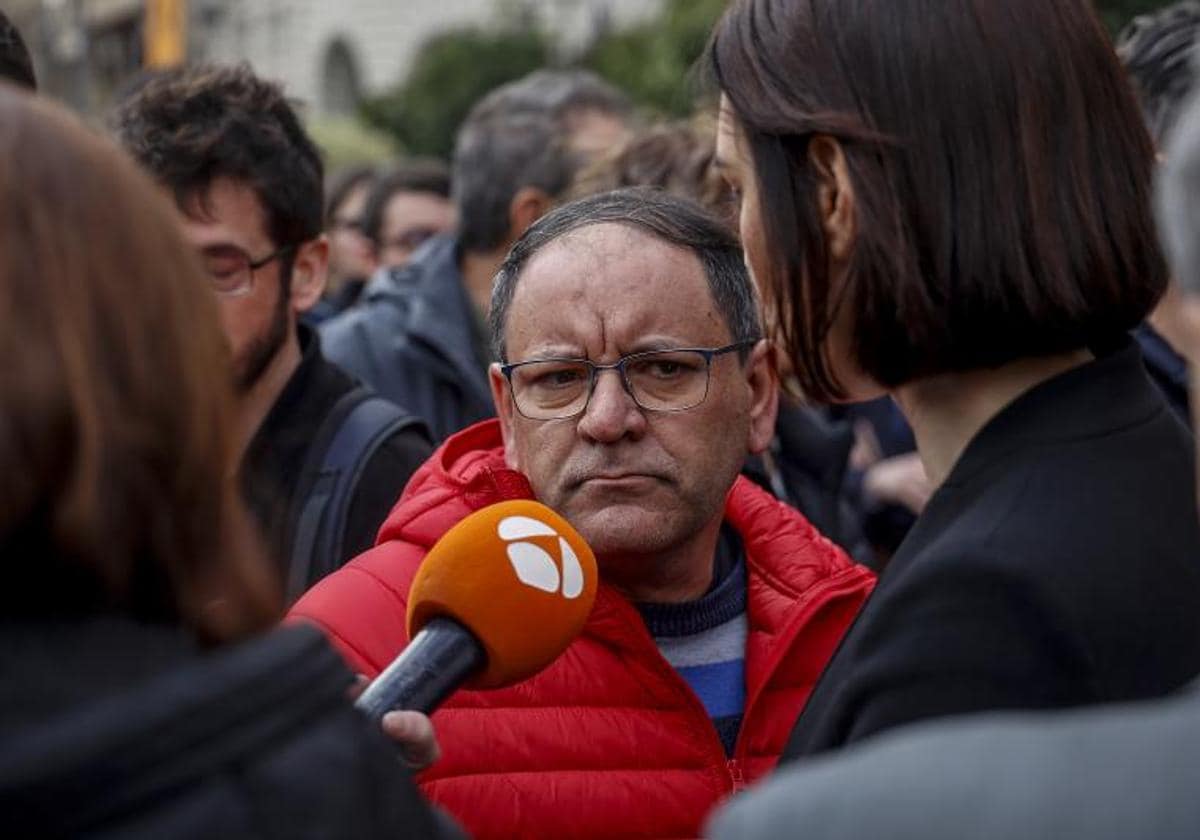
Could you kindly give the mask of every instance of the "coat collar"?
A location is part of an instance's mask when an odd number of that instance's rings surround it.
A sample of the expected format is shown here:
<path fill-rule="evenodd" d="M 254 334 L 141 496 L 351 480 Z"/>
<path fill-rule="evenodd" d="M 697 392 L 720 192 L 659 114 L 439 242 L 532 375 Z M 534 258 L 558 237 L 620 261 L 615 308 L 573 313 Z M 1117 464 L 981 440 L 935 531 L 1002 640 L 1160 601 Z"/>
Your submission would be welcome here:
<path fill-rule="evenodd" d="M 1043 382 L 1020 396 L 1003 409 L 976 434 L 952 469 L 943 486 L 952 487 L 964 485 L 994 465 L 1003 463 L 1012 452 L 1038 443 L 1049 444 L 1105 435 L 1117 430 L 1146 421 L 1167 407 L 1147 376 L 1138 346 L 1127 339 L 1114 351 Z"/>

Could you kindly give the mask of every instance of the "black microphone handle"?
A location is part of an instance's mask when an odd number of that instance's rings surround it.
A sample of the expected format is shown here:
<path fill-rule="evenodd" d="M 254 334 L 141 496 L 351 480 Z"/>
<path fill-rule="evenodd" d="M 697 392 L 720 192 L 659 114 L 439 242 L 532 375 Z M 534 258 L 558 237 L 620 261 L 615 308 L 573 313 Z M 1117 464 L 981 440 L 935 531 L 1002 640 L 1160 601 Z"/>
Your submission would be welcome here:
<path fill-rule="evenodd" d="M 355 706 L 374 720 L 378 720 L 387 712 L 398 709 L 414 710 L 429 714 L 463 683 L 486 663 L 486 655 L 480 643 L 467 628 L 450 618 L 438 617 L 429 621 L 395 660 L 371 682 L 355 702 Z"/>

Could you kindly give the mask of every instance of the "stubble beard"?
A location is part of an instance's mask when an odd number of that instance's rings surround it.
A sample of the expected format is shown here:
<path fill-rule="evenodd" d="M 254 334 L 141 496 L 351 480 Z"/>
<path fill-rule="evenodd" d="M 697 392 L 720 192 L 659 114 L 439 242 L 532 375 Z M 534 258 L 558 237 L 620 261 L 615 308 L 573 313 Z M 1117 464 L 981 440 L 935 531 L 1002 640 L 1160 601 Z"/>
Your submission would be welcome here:
<path fill-rule="evenodd" d="M 251 342 L 241 360 L 235 367 L 234 378 L 234 387 L 239 395 L 243 395 L 250 391 L 259 381 L 286 342 L 289 328 L 289 296 L 281 289 L 272 319 L 266 331 Z"/>

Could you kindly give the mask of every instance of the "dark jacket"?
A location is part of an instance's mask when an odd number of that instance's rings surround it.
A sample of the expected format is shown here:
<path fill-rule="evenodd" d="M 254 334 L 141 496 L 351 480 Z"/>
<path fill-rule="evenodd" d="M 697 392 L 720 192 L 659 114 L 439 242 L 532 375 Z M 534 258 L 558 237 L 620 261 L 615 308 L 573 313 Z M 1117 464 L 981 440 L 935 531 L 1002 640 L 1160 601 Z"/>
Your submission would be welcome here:
<path fill-rule="evenodd" d="M 321 333 L 327 357 L 392 401 L 425 420 L 436 442 L 467 426 L 495 415 L 486 373 L 488 359 L 482 332 L 459 270 L 457 241 L 450 237 L 435 237 L 402 269 L 381 271 L 371 280 L 357 306 L 321 325 Z"/>
<path fill-rule="evenodd" d="M 1154 329 L 1147 321 L 1132 332 L 1143 355 L 1146 368 L 1152 380 L 1161 390 L 1169 405 L 1184 422 L 1190 426 L 1191 422 L 1190 401 L 1190 376 L 1187 362 L 1163 336 Z"/>
<path fill-rule="evenodd" d="M 285 576 L 302 507 L 313 483 L 301 477 L 314 442 L 321 439 L 320 428 L 341 397 L 359 386 L 349 375 L 325 359 L 316 332 L 301 324 L 299 333 L 303 358 L 247 447 L 241 470 L 243 493 L 267 539 L 272 556 L 278 558 Z M 398 430 L 382 443 L 366 465 L 352 494 L 342 542 L 342 556 L 317 565 L 322 569 L 336 568 L 374 545 L 376 533 L 414 471 L 432 453 L 432 445 L 419 425 Z"/>
<path fill-rule="evenodd" d="M 1047 381 L 1008 405 L 972 440 L 881 577 L 878 586 L 826 670 L 793 731 L 785 758 L 821 752 L 906 722 L 943 715 L 1002 708 L 1052 708 L 1161 696 L 1200 673 L 1200 527 L 1197 523 L 1192 440 L 1148 379 L 1136 346 L 1128 342 L 1120 350 Z"/>
<path fill-rule="evenodd" d="M 812 408 L 781 401 L 775 434 L 768 452 L 761 456 L 750 456 L 741 472 L 782 501 L 796 508 L 824 535 L 839 545 L 859 563 L 872 567 L 874 559 L 871 549 L 864 537 L 861 508 L 856 505 L 858 496 L 851 496 L 847 485 L 848 461 L 853 442 L 853 432 L 848 423 L 828 420 Z"/>
<path fill-rule="evenodd" d="M 166 838 L 389 838 L 446 836 L 398 764 L 395 751 L 345 699 L 351 675 L 315 630 L 287 628 L 225 651 L 201 655 L 176 629 L 138 624 L 120 617 L 4 625 L 3 686 L 0 690 L 0 822 L 7 836 Z"/>

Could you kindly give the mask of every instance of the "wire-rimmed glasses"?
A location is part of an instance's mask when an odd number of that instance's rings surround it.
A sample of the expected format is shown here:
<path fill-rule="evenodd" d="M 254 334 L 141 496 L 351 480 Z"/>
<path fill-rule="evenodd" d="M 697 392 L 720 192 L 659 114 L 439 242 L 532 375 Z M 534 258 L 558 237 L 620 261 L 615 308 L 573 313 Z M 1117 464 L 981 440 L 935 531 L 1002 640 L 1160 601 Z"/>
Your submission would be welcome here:
<path fill-rule="evenodd" d="M 752 347 L 755 341 L 743 341 L 716 348 L 676 348 L 627 354 L 611 364 L 598 364 L 586 359 L 570 358 L 537 359 L 501 365 L 500 370 L 509 382 L 514 404 L 520 414 L 532 420 L 566 419 L 578 415 L 586 409 L 600 372 L 611 370 L 618 372 L 625 389 L 639 407 L 647 411 L 674 412 L 684 411 L 700 405 L 707 397 L 712 362 L 715 357 Z"/>

